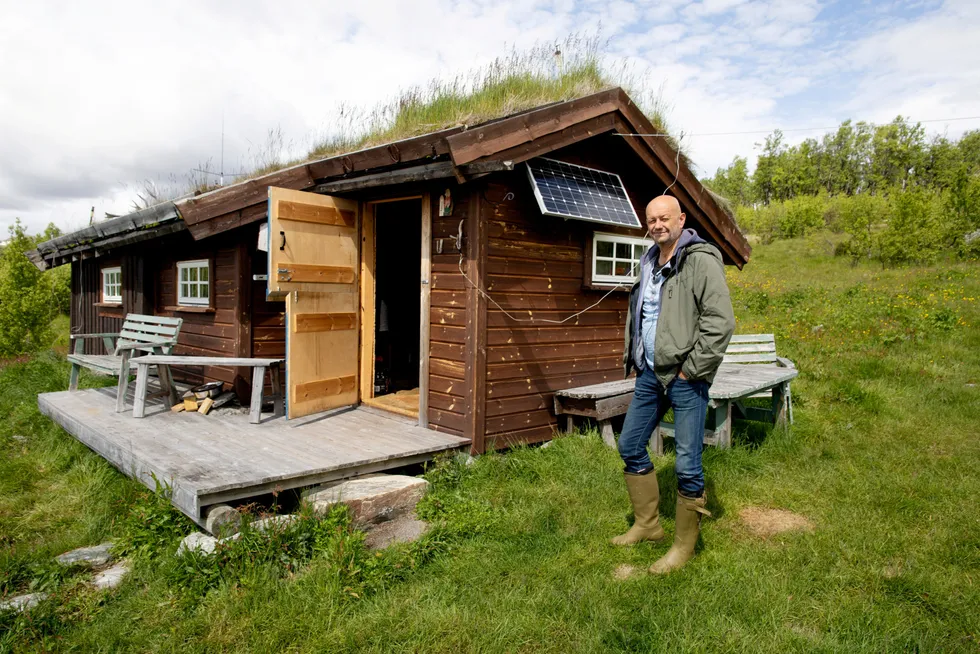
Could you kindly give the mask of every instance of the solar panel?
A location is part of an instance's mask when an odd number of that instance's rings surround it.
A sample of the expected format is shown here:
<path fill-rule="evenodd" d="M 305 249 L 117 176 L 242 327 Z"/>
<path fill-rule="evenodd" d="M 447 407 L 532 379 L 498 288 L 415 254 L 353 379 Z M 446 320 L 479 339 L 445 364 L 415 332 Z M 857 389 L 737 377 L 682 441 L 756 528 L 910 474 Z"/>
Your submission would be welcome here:
<path fill-rule="evenodd" d="M 537 158 L 527 162 L 528 171 L 540 209 L 546 215 L 584 220 L 606 224 L 631 227 L 643 227 L 629 199 L 619 175 L 546 158 Z"/>

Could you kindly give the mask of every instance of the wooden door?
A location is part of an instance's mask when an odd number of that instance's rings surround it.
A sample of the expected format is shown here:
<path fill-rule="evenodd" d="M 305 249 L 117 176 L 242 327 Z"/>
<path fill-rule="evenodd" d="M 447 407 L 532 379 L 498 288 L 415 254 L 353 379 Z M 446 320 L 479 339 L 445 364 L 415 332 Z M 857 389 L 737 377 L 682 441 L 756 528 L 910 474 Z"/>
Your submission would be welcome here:
<path fill-rule="evenodd" d="M 270 297 L 286 297 L 286 328 L 287 418 L 295 418 L 337 407 L 356 404 L 358 397 L 358 284 L 357 266 L 359 261 L 358 206 L 356 201 L 299 191 L 269 187 L 269 256 L 268 289 Z"/>

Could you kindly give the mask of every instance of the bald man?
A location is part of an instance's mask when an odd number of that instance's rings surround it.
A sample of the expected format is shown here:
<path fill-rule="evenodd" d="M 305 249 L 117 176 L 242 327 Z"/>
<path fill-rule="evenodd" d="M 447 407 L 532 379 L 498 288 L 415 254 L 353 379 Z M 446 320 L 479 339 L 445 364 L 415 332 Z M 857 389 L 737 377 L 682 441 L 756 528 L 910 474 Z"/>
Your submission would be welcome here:
<path fill-rule="evenodd" d="M 665 535 L 659 521 L 659 487 L 647 446 L 653 432 L 669 408 L 674 410 L 676 457 L 675 467 L 678 485 L 675 539 L 669 551 L 651 566 L 650 573 L 663 574 L 680 568 L 692 558 L 699 533 L 700 515 L 708 515 L 702 461 L 702 447 L 709 388 L 736 326 L 720 250 L 700 238 L 692 228 L 684 229 L 686 217 L 676 199 L 665 195 L 653 199 L 645 210 L 646 226 L 655 243 L 642 257 L 639 279 L 631 291 L 626 327 L 625 374 L 637 369 L 635 390 L 617 447 L 625 465 L 624 474 L 635 517 L 634 525 L 625 533 L 612 539 L 613 544 L 630 545 L 644 540 L 661 541 Z"/>

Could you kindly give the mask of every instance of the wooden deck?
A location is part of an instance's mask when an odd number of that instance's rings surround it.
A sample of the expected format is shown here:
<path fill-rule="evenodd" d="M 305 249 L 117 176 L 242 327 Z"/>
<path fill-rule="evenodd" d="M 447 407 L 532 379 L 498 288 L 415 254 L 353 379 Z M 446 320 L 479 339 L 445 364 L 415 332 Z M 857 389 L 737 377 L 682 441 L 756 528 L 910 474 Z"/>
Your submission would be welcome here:
<path fill-rule="evenodd" d="M 157 403 L 148 406 L 145 419 L 133 419 L 131 411 L 115 412 L 115 387 L 39 394 L 39 410 L 124 473 L 153 488 L 155 478 L 172 486 L 174 505 L 201 525 L 208 505 L 256 496 L 273 490 L 296 488 L 430 460 L 437 453 L 466 446 L 470 440 L 418 427 L 412 420 L 368 407 L 346 408 L 290 421 L 264 414 L 262 424 L 249 424 L 249 415 L 242 413 L 172 413 Z"/>

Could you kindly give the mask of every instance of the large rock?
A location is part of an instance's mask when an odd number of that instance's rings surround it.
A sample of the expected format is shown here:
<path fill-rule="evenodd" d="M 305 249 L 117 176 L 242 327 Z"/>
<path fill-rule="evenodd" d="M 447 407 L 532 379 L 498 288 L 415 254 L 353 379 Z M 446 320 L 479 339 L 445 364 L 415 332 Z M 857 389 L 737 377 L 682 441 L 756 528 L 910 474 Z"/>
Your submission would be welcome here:
<path fill-rule="evenodd" d="M 350 507 L 356 523 L 362 525 L 387 521 L 399 516 L 411 513 L 425 492 L 428 482 L 423 479 L 409 476 L 379 474 L 343 481 L 308 492 L 305 497 L 317 511 L 325 512 L 338 503 L 344 503 Z"/>
<path fill-rule="evenodd" d="M 83 547 L 67 552 L 56 557 L 56 561 L 62 565 L 69 566 L 79 565 L 87 567 L 99 567 L 108 564 L 113 560 L 110 551 L 113 542 L 106 542 L 95 546 Z"/>
<path fill-rule="evenodd" d="M 205 527 L 211 534 L 219 537 L 226 536 L 236 533 L 240 530 L 241 518 L 241 514 L 236 510 L 230 506 L 224 504 L 220 504 L 212 507 L 208 510 Z"/>
<path fill-rule="evenodd" d="M 389 521 L 375 525 L 366 532 L 365 543 L 366 547 L 373 550 L 382 549 L 396 543 L 414 542 L 423 536 L 429 528 L 428 523 L 418 520 L 413 514 L 405 514 L 397 517 Z"/>
<path fill-rule="evenodd" d="M 128 561 L 120 561 L 120 562 L 94 576 L 90 583 L 95 588 L 101 590 L 106 590 L 114 588 L 121 584 L 130 571 L 130 565 Z"/>
<path fill-rule="evenodd" d="M 49 596 L 45 593 L 30 593 L 24 595 L 16 596 L 8 600 L 0 602 L 0 612 L 7 611 L 13 611 L 20 612 L 28 610 L 34 607 L 40 602 Z"/>
<path fill-rule="evenodd" d="M 198 532 L 192 532 L 181 541 L 176 554 L 179 556 L 187 552 L 195 552 L 203 554 L 210 554 L 214 552 L 218 540 L 212 536 Z"/>

